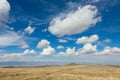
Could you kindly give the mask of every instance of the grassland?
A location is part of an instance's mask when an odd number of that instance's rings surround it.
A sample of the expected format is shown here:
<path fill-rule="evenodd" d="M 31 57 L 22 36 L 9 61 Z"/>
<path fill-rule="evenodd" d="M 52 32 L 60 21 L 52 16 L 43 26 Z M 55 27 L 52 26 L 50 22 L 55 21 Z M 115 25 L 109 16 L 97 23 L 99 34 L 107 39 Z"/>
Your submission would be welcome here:
<path fill-rule="evenodd" d="M 55 66 L 33 67 L 29 68 L 31 67 L 17 68 L 0 68 L 0 80 L 120 80 L 120 67 L 114 66 L 110 66 L 94 65 L 67 65 L 65 66 Z"/>

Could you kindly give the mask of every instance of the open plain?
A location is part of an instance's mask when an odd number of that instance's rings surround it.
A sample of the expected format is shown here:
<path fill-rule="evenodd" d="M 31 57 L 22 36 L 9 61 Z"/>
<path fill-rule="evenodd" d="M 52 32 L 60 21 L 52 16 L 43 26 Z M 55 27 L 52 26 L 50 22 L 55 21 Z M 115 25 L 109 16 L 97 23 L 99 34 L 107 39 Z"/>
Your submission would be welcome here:
<path fill-rule="evenodd" d="M 0 68 L 0 80 L 120 80 L 120 67 L 118 66 L 111 66 L 95 65 L 66 65 L 62 66 L 50 66 L 34 67 L 22 67 L 6 68 Z"/>

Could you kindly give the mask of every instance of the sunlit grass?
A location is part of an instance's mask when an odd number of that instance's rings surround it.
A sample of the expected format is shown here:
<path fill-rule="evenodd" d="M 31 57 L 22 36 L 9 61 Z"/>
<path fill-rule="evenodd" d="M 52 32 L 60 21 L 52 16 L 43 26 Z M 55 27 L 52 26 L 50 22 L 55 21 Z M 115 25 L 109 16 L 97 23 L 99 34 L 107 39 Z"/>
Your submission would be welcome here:
<path fill-rule="evenodd" d="M 64 66 L 56 66 L 40 67 L 24 68 L 0 68 L 0 80 L 120 80 L 120 67 L 109 66 L 95 65 L 68 65 Z"/>

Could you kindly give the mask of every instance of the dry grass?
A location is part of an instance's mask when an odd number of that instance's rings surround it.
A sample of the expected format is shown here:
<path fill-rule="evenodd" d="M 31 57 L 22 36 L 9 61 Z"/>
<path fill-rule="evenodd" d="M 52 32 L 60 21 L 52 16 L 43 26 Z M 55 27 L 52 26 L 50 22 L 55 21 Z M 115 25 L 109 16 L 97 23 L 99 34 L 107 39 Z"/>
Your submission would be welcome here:
<path fill-rule="evenodd" d="M 0 80 L 120 80 L 120 67 L 109 66 L 93 65 L 69 65 L 65 66 L 53 66 L 43 67 L 23 68 L 0 68 Z"/>

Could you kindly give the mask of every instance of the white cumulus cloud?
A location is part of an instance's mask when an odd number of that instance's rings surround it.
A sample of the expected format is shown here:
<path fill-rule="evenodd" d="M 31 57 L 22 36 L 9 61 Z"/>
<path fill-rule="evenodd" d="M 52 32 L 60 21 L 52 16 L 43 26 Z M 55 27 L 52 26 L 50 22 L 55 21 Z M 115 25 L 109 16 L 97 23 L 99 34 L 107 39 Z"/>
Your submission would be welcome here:
<path fill-rule="evenodd" d="M 49 47 L 50 43 L 48 40 L 44 39 L 42 40 L 38 43 L 37 48 L 43 49 Z"/>
<path fill-rule="evenodd" d="M 35 54 L 37 52 L 35 50 L 31 50 L 27 49 L 22 53 L 25 55 Z"/>
<path fill-rule="evenodd" d="M 0 0 L 0 26 L 5 26 L 5 23 L 8 22 L 9 14 L 10 9 L 10 5 L 8 1 L 6 0 Z"/>
<path fill-rule="evenodd" d="M 54 54 L 55 53 L 55 49 L 50 46 L 48 47 L 43 49 L 43 50 L 40 54 L 40 56 L 49 56 Z"/>
<path fill-rule="evenodd" d="M 109 55 L 120 54 L 120 48 L 116 47 L 112 47 L 106 46 L 108 47 L 105 47 L 103 51 L 96 52 L 95 54 L 98 55 Z"/>
<path fill-rule="evenodd" d="M 68 56 L 75 56 L 85 54 L 93 54 L 98 51 L 97 48 L 97 46 L 95 45 L 89 44 L 91 43 L 85 43 L 87 44 L 83 44 L 85 45 L 77 50 L 76 51 L 75 47 L 71 48 L 67 48 L 65 52 L 61 52 L 57 55 Z"/>
<path fill-rule="evenodd" d="M 78 55 L 81 54 L 93 54 L 98 51 L 97 48 L 97 46 L 95 45 L 90 44 L 92 43 L 88 43 L 84 44 L 84 46 L 82 48 L 78 49 L 77 53 Z"/>
<path fill-rule="evenodd" d="M 72 55 L 75 54 L 75 47 L 73 48 L 67 48 L 66 52 L 68 55 Z"/>
<path fill-rule="evenodd" d="M 61 52 L 57 55 L 67 56 L 71 56 L 76 55 L 75 47 L 71 48 L 67 48 L 65 52 Z"/>
<path fill-rule="evenodd" d="M 102 21 L 101 20 L 101 17 L 98 17 L 98 10 L 95 6 L 89 5 L 87 5 L 83 7 L 77 7 L 79 8 L 75 11 L 72 11 L 68 13 L 65 17 L 61 19 L 61 17 L 57 17 L 52 20 L 48 29 L 53 35 L 60 36 L 69 35 L 81 33 L 88 29 L 94 25 L 98 22 Z"/>
<path fill-rule="evenodd" d="M 57 49 L 63 49 L 65 47 L 63 46 L 57 46 Z"/>
<path fill-rule="evenodd" d="M 86 37 L 84 36 L 80 38 L 77 39 L 76 44 L 83 44 L 96 42 L 99 38 L 98 35 L 94 34 L 96 35 L 91 35 L 90 37 Z"/>
<path fill-rule="evenodd" d="M 116 47 L 112 47 L 106 46 L 103 50 L 99 50 L 97 49 L 97 45 L 92 45 L 91 43 L 87 43 L 82 46 L 84 47 L 82 47 L 77 50 L 76 51 L 74 46 L 74 48 L 67 48 L 65 52 L 59 52 L 59 54 L 57 55 L 64 56 L 74 56 L 85 55 L 83 54 L 87 55 L 89 54 L 96 55 L 105 55 L 103 56 L 108 55 L 120 55 L 120 48 Z"/>
<path fill-rule="evenodd" d="M 35 28 L 30 26 L 28 26 L 27 29 L 26 27 L 24 31 L 26 32 L 24 33 L 31 34 L 34 32 Z"/>

